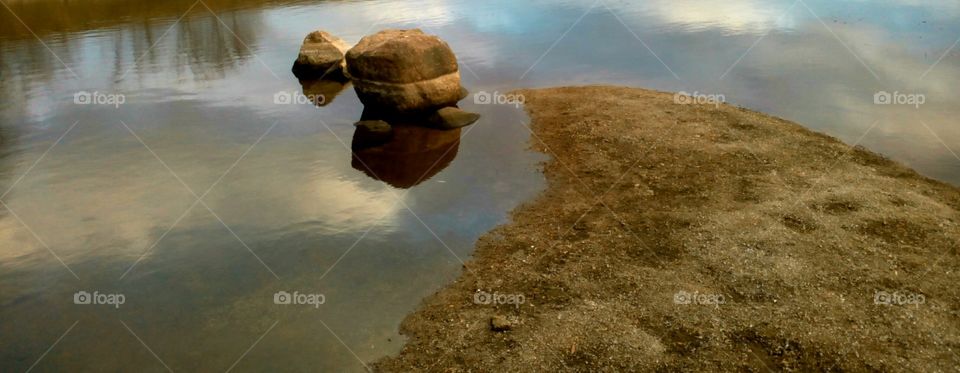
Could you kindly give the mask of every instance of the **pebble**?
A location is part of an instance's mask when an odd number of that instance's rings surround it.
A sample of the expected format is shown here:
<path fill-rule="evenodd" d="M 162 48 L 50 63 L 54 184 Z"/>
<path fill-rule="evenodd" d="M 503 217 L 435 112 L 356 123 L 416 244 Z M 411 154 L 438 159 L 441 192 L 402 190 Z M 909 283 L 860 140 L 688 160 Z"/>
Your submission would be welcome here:
<path fill-rule="evenodd" d="M 492 331 L 499 332 L 510 330 L 512 326 L 511 322 L 504 316 L 500 315 L 494 315 L 490 320 L 490 326 Z"/>

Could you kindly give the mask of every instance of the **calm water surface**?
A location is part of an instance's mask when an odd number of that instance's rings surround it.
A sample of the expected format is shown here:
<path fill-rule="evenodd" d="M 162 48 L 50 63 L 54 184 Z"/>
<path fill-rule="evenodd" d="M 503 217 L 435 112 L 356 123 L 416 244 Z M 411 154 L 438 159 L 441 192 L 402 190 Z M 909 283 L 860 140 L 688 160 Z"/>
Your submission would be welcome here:
<path fill-rule="evenodd" d="M 960 185 L 959 81 L 960 77 L 960 3 L 905 1 L 590 1 L 242 1 L 5 0 L 0 15 L 0 257 L 0 361 L 3 371 L 226 371 L 300 370 L 363 371 L 364 364 L 399 350 L 398 324 L 423 298 L 455 278 L 478 237 L 507 218 L 508 211 L 545 187 L 537 165 L 547 157 L 527 150 L 526 116 L 516 107 L 462 103 L 463 108 L 485 115 L 480 122 L 459 132 L 446 133 L 409 129 L 386 151 L 352 156 L 349 147 L 362 108 L 349 85 L 326 106 L 274 104 L 275 93 L 314 92 L 288 72 L 304 34 L 321 27 L 352 42 L 381 28 L 420 27 L 447 40 L 459 56 L 464 85 L 472 91 L 505 92 L 511 88 L 606 83 L 723 95 L 728 102 L 781 116 L 895 158 L 932 177 Z M 273 304 L 277 291 L 323 293 L 327 302 L 318 307 Z M 121 307 L 73 304 L 77 291 L 124 294 Z M 874 104 L 877 91 L 924 94 L 923 106 Z M 73 102 L 76 91 L 125 95 L 123 105 L 78 105 Z M 379 172 L 361 172 L 363 163 Z"/>

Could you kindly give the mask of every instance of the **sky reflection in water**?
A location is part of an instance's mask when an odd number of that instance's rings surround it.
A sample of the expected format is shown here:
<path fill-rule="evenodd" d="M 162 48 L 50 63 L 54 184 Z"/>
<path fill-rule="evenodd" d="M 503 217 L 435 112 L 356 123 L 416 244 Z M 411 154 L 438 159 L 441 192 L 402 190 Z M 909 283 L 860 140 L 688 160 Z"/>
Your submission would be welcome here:
<path fill-rule="evenodd" d="M 436 1 L 430 2 L 346 1 L 340 2 L 206 1 L 181 18 L 194 1 L 147 3 L 107 0 L 72 1 L 6 1 L 43 44 L 4 9 L 0 14 L 0 188 L 15 187 L 1 199 L 9 206 L 0 219 L 0 364 L 24 371 L 75 321 L 77 325 L 38 366 L 37 370 L 163 368 L 123 326 L 121 319 L 174 370 L 227 370 L 265 331 L 270 331 L 236 368 L 363 370 L 349 349 L 365 362 L 398 350 L 402 339 L 395 333 L 400 320 L 425 296 L 455 277 L 478 236 L 505 220 L 509 210 L 544 187 L 536 165 L 545 157 L 527 151 L 526 117 L 514 107 L 462 104 L 485 117 L 455 139 L 455 157 L 439 157 L 442 168 L 418 185 L 406 172 L 375 179 L 358 170 L 348 147 L 362 109 L 349 86 L 327 106 L 275 105 L 273 94 L 304 90 L 288 70 L 304 35 L 319 26 L 352 42 L 380 28 L 418 26 L 447 40 L 460 58 L 464 85 L 472 91 L 505 92 L 513 88 L 605 83 L 724 95 L 728 102 L 780 116 L 887 155 L 938 179 L 960 185 L 960 161 L 949 147 L 960 148 L 956 83 L 960 69 L 960 3 L 907 1 L 663 1 Z M 118 310 L 108 310 L 72 305 L 71 294 L 80 289 L 123 292 L 129 301 Z M 277 307 L 271 302 L 274 291 L 299 289 L 325 292 L 328 302 L 320 309 Z M 72 103 L 78 90 L 125 94 L 127 102 L 118 108 Z M 925 94 L 924 106 L 874 105 L 873 94 L 882 91 Z M 387 169 L 423 171 L 422 159 L 401 167 L 383 163 Z M 31 165 L 75 122 L 76 126 L 31 170 Z M 65 269 L 44 246 L 59 255 L 80 280 Z M 193 201 L 212 186 L 200 205 Z M 333 338 L 324 322 L 350 349 Z M 378 154 L 363 155 L 378 165 Z"/>

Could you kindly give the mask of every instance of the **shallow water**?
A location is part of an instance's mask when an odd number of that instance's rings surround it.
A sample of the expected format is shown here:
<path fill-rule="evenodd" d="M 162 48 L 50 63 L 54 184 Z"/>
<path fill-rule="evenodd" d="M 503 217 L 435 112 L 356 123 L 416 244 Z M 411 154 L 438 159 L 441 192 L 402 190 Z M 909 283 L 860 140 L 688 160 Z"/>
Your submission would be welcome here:
<path fill-rule="evenodd" d="M 955 122 L 960 110 L 955 83 L 960 75 L 960 5 L 954 2 L 766 1 L 570 1 L 408 2 L 378 1 L 169 1 L 165 2 L 6 0 L 0 12 L 0 194 L 0 309 L 0 363 L 4 371 L 103 370 L 312 370 L 363 371 L 364 364 L 400 349 L 399 323 L 424 297 L 455 278 L 478 237 L 507 218 L 508 211 L 544 188 L 537 166 L 545 157 L 527 150 L 526 116 L 515 106 L 477 104 L 469 97 L 461 106 L 485 116 L 457 134 L 410 130 L 390 151 L 351 156 L 352 124 L 363 110 L 349 86 L 325 106 L 274 104 L 274 95 L 306 91 L 288 70 L 305 33 L 321 27 L 352 42 L 380 28 L 418 26 L 447 40 L 460 58 L 464 85 L 473 92 L 505 92 L 511 88 L 606 83 L 720 95 L 728 102 L 780 116 L 892 157 L 938 179 L 960 185 L 960 129 Z M 276 292 L 323 293 L 326 302 L 318 307 L 273 304 Z M 73 304 L 77 291 L 123 294 L 122 307 Z M 924 95 L 923 105 L 876 105 L 873 96 L 879 91 Z M 124 95 L 122 105 L 78 105 L 73 102 L 76 91 Z M 431 152 L 406 152 L 408 143 L 433 144 Z M 362 172 L 364 164 L 380 172 Z"/>

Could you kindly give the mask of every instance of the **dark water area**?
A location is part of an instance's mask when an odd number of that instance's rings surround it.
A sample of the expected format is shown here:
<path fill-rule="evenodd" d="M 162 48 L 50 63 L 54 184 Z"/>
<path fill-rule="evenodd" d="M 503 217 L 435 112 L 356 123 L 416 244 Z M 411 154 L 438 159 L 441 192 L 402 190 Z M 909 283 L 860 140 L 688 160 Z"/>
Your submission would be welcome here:
<path fill-rule="evenodd" d="M 364 371 L 364 364 L 400 350 L 399 323 L 423 298 L 456 278 L 479 236 L 507 220 L 509 211 L 545 188 L 537 166 L 548 157 L 528 150 L 528 120 L 520 107 L 463 100 L 461 108 L 484 115 L 478 123 L 455 132 L 401 126 L 391 144 L 352 153 L 354 124 L 364 111 L 351 87 L 298 81 L 289 71 L 304 35 L 320 27 L 352 43 L 382 28 L 418 28 L 446 39 L 460 59 L 463 85 L 473 93 L 504 93 L 514 88 L 593 84 L 614 84 L 723 96 L 727 102 L 786 118 L 896 159 L 929 176 L 960 186 L 960 100 L 955 83 L 960 80 L 960 3 L 906 1 L 588 1 L 242 1 L 4 0 L 0 15 L 0 255 L 0 365 L 3 371 L 226 371 Z M 122 306 L 74 304 L 80 291 L 124 295 Z M 277 292 L 324 294 L 320 306 L 275 304 Z M 876 103 L 877 92 L 924 96 L 922 105 Z M 308 102 L 277 104 L 276 97 L 318 93 L 327 97 L 324 107 Z M 76 104 L 78 91 L 115 99 L 112 104 Z"/>

